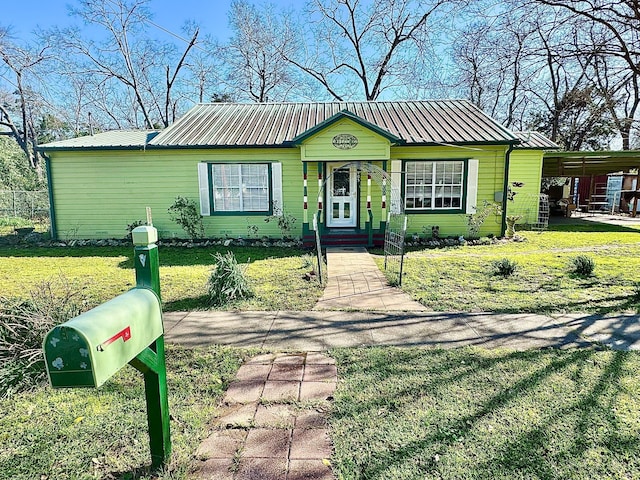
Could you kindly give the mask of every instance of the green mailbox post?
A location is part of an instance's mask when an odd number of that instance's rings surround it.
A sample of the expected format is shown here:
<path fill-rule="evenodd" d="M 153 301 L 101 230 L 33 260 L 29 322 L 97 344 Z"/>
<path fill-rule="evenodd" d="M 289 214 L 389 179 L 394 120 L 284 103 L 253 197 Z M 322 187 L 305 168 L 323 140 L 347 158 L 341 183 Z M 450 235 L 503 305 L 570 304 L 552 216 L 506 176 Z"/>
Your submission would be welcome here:
<path fill-rule="evenodd" d="M 159 280 L 159 267 L 156 228 L 149 226 L 142 226 L 133 230 L 136 278 L 136 288 L 52 329 L 45 337 L 43 347 L 47 371 L 51 385 L 55 388 L 98 387 L 128 363 L 144 374 L 152 466 L 157 467 L 165 463 L 170 457 L 171 449 L 164 342 Z"/>

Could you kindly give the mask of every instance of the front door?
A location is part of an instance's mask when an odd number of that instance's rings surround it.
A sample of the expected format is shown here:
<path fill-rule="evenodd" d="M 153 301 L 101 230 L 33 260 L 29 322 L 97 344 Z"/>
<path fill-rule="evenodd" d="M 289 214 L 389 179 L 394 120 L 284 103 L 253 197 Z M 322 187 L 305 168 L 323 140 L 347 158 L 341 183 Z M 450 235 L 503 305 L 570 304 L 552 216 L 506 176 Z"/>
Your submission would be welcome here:
<path fill-rule="evenodd" d="M 327 227 L 355 227 L 357 222 L 357 208 L 358 204 L 357 193 L 357 168 L 353 166 L 336 166 L 328 165 L 329 171 L 329 179 L 327 193 Z"/>

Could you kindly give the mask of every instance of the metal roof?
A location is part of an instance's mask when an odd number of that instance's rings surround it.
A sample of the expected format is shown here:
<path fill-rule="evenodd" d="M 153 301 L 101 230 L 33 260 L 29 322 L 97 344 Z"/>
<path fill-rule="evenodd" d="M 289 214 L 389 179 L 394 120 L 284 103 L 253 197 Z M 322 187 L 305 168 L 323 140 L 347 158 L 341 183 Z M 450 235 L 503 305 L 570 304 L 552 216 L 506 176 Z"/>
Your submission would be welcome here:
<path fill-rule="evenodd" d="M 547 177 L 556 177 L 560 176 L 573 177 L 596 175 L 603 175 L 620 171 L 627 172 L 632 169 L 640 169 L 640 151 L 636 150 L 629 150 L 627 151 L 579 151 L 545 152 L 543 159 L 543 169 L 542 176 Z"/>
<path fill-rule="evenodd" d="M 482 143 L 503 144 L 518 143 L 517 137 L 467 100 L 430 100 L 424 101 L 338 102 L 316 103 L 267 103 L 237 104 L 223 103 L 199 104 L 149 142 L 149 146 L 172 148 L 221 147 L 291 146 L 294 139 L 340 112 L 346 111 L 400 139 L 400 144 L 417 145 L 458 144 L 477 144 Z"/>
<path fill-rule="evenodd" d="M 402 140 L 389 132 L 345 110 L 334 115 L 297 136 L 290 142 L 295 145 L 300 145 L 307 139 L 324 129 L 337 122 L 345 118 L 350 120 L 380 135 L 388 140 L 393 144 L 402 143 Z"/>
<path fill-rule="evenodd" d="M 521 132 L 516 131 L 512 132 L 522 141 L 514 148 L 521 149 L 534 149 L 555 150 L 561 147 L 552 141 L 545 136 L 538 132 L 532 131 L 525 131 Z"/>
<path fill-rule="evenodd" d="M 40 145 L 38 149 L 47 151 L 48 150 L 89 149 L 108 149 L 112 148 L 125 149 L 139 149 L 144 148 L 152 138 L 156 136 L 159 132 L 155 130 L 137 130 L 135 131 L 112 131 L 74 138 Z"/>

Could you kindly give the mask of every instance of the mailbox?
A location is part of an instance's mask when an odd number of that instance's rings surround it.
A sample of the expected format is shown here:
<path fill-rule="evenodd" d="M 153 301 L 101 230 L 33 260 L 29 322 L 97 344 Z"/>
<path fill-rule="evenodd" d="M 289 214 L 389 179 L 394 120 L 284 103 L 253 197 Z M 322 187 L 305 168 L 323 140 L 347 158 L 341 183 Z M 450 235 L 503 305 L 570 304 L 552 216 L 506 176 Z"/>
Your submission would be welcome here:
<path fill-rule="evenodd" d="M 46 336 L 43 343 L 47 372 L 52 386 L 60 388 L 67 387 L 98 387 L 144 350 L 163 334 L 162 312 L 159 298 L 152 290 L 145 288 L 135 288 L 119 296 L 52 329 Z"/>

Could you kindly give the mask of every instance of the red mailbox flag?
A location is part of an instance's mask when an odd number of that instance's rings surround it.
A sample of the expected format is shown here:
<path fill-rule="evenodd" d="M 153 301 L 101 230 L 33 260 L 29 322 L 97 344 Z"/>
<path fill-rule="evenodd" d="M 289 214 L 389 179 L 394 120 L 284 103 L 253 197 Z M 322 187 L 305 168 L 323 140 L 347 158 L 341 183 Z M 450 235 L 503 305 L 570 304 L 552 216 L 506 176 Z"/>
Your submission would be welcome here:
<path fill-rule="evenodd" d="M 113 343 L 120 338 L 122 338 L 124 342 L 128 341 L 131 337 L 130 326 L 128 326 L 101 344 L 100 346 L 102 349 Z"/>

